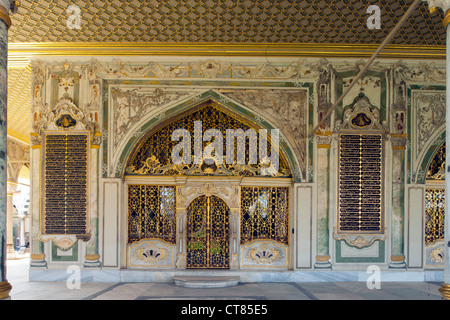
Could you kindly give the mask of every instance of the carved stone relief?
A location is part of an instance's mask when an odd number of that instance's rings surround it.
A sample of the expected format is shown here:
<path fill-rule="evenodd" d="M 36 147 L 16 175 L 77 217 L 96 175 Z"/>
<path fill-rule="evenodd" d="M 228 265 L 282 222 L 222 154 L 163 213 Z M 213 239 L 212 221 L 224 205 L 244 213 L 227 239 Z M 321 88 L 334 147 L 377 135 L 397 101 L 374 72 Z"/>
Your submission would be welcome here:
<path fill-rule="evenodd" d="M 287 250 L 288 246 L 269 240 L 257 240 L 247 245 L 241 245 L 241 269 L 252 268 L 260 268 L 264 269 L 281 268 L 287 268 Z"/>
<path fill-rule="evenodd" d="M 307 117 L 306 112 L 308 109 L 308 96 L 307 91 L 303 89 L 291 90 L 266 90 L 249 89 L 245 90 L 220 90 L 224 95 L 258 112 L 267 117 L 273 124 L 289 141 L 293 145 L 303 173 L 305 173 L 306 167 L 306 127 Z"/>
<path fill-rule="evenodd" d="M 173 268 L 175 259 L 175 246 L 168 244 L 158 240 L 145 240 L 145 239 L 128 246 L 128 266 L 133 267 L 146 267 L 169 268 Z"/>
<path fill-rule="evenodd" d="M 123 138 L 123 137 L 129 134 L 134 125 L 140 121 L 150 113 L 155 114 L 157 110 L 162 111 L 164 106 L 178 102 L 184 98 L 198 93 L 198 90 L 184 90 L 164 88 L 154 88 L 146 89 L 134 88 L 128 89 L 117 87 L 111 88 L 111 96 L 112 118 L 111 116 L 112 123 L 110 126 L 112 131 L 110 133 L 114 151 Z"/>
<path fill-rule="evenodd" d="M 444 92 L 415 92 L 413 95 L 413 107 L 415 115 L 415 119 L 416 123 L 415 128 L 416 148 L 414 154 L 417 158 L 430 138 L 436 131 L 436 129 L 445 123 L 446 97 Z"/>

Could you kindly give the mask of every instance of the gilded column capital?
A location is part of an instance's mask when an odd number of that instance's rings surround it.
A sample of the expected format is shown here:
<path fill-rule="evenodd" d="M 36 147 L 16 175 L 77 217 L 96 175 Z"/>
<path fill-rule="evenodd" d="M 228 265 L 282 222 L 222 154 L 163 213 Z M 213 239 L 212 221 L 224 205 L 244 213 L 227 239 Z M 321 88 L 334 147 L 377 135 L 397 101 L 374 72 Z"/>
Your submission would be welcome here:
<path fill-rule="evenodd" d="M 331 145 L 332 140 L 332 136 L 333 132 L 329 131 L 325 132 L 318 131 L 317 133 L 316 131 L 316 136 L 317 148 L 324 148 L 329 149 Z"/>
<path fill-rule="evenodd" d="M 10 27 L 12 23 L 11 21 L 9 12 L 13 13 L 17 12 L 17 10 L 20 5 L 20 1 L 16 0 L 0 0 L 0 20 L 2 20 L 6 23 L 8 28 Z"/>
<path fill-rule="evenodd" d="M 11 181 L 7 181 L 7 195 L 12 195 L 17 192 L 18 183 L 16 182 Z"/>
<path fill-rule="evenodd" d="M 447 28 L 447 26 L 450 22 L 450 0 L 427 0 L 428 4 L 430 12 L 430 13 L 434 13 L 440 9 L 444 12 L 445 16 L 443 22 L 445 28 Z"/>

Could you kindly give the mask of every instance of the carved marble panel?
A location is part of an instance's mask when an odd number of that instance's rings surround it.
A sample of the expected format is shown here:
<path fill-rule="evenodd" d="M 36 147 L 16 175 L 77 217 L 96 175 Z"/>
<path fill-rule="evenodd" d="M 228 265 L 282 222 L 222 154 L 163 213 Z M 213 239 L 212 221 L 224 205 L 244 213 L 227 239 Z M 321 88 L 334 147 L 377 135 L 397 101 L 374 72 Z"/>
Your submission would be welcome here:
<path fill-rule="evenodd" d="M 135 124 L 139 122 L 149 114 L 155 114 L 164 110 L 164 106 L 172 105 L 180 102 L 185 98 L 198 93 L 198 90 L 184 90 L 172 88 L 155 88 L 149 87 L 145 88 L 135 87 L 113 87 L 111 90 L 111 106 L 112 114 L 110 115 L 111 141 L 114 152 L 123 138 L 128 134 Z"/>
<path fill-rule="evenodd" d="M 414 148 L 414 155 L 417 159 L 424 149 L 431 136 L 435 133 L 437 129 L 445 123 L 445 113 L 446 99 L 445 92 L 427 91 L 418 91 L 413 93 L 412 101 L 413 117 L 412 117 L 416 130 L 413 130 L 415 139 Z"/>
<path fill-rule="evenodd" d="M 248 244 L 240 246 L 240 261 L 241 263 L 240 268 L 245 269 L 257 268 L 258 269 L 282 269 L 287 268 L 288 261 L 287 258 L 287 254 L 288 246 L 269 240 L 256 240 Z"/>
<path fill-rule="evenodd" d="M 273 124 L 289 141 L 294 147 L 302 170 L 305 171 L 306 155 L 306 146 L 307 114 L 309 98 L 307 89 L 285 90 L 266 90 L 258 89 L 230 90 L 219 90 L 222 94 L 254 110 L 269 119 Z"/>
<path fill-rule="evenodd" d="M 127 263 L 128 267 L 142 267 L 165 268 L 175 268 L 175 263 L 176 245 L 171 245 L 162 241 L 156 240 L 148 240 L 144 239 L 132 244 L 127 247 L 128 255 L 128 259 Z"/>

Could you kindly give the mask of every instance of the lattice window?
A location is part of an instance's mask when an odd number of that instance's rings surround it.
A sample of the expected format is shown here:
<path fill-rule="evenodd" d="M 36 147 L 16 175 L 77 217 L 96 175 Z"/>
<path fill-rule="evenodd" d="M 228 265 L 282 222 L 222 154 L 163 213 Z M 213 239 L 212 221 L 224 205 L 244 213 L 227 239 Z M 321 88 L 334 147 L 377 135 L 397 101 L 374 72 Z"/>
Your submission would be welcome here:
<path fill-rule="evenodd" d="M 370 134 L 346 133 L 339 136 L 339 204 L 338 231 L 342 232 L 373 233 L 377 233 L 382 232 L 383 224 L 383 178 L 382 174 L 383 140 L 381 134 Z"/>
<path fill-rule="evenodd" d="M 445 189 L 426 189 L 425 202 L 425 244 L 428 245 L 444 239 L 444 227 L 445 205 Z"/>
<path fill-rule="evenodd" d="M 288 245 L 289 211 L 289 188 L 285 187 L 241 187 L 241 223 L 240 240 L 241 244 L 249 243 L 254 240 L 267 239 L 273 240 Z"/>
<path fill-rule="evenodd" d="M 160 239 L 172 244 L 176 244 L 176 186 L 136 185 L 128 185 L 128 244 L 143 239 Z"/>

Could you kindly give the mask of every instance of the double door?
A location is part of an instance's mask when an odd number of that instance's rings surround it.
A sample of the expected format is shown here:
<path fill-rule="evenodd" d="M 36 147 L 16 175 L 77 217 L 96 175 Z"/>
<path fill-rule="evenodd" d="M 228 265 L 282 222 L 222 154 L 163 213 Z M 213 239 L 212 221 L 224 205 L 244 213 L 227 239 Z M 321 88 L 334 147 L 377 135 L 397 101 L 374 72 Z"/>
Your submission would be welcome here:
<path fill-rule="evenodd" d="M 229 269 L 230 256 L 229 250 L 230 236 L 230 209 L 223 200 L 216 196 L 210 195 L 211 196 L 204 195 L 194 199 L 187 209 L 187 245 L 186 268 L 193 268 Z"/>

